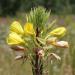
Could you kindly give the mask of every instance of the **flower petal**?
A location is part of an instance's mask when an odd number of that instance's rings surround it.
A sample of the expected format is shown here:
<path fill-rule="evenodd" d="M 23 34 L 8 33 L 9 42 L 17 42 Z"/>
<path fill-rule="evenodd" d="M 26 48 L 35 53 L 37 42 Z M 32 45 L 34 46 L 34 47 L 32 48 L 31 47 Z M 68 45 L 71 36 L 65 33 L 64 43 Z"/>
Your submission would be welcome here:
<path fill-rule="evenodd" d="M 26 23 L 24 27 L 24 31 L 26 35 L 35 35 L 35 30 L 34 32 L 33 24 L 29 23 Z"/>
<path fill-rule="evenodd" d="M 10 33 L 7 39 L 7 43 L 10 45 L 19 44 L 21 43 L 25 43 L 23 39 L 17 34 L 15 32 L 11 32 L 13 33 Z"/>
<path fill-rule="evenodd" d="M 57 28 L 50 32 L 49 34 L 54 36 L 63 37 L 65 35 L 66 31 L 65 27 L 60 27 L 58 28 Z"/>
<path fill-rule="evenodd" d="M 22 27 L 19 22 L 15 21 L 11 24 L 10 29 L 10 31 L 13 32 L 20 34 L 23 34 L 24 32 Z"/>

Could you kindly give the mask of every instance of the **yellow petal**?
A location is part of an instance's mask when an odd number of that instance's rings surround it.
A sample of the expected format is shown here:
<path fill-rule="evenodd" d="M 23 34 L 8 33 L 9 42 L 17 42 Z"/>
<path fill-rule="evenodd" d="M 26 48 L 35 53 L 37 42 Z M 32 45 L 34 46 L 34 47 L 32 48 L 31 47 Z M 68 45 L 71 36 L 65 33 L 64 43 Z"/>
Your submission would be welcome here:
<path fill-rule="evenodd" d="M 25 43 L 23 39 L 17 34 L 15 32 L 11 32 L 13 33 L 10 33 L 7 39 L 7 43 L 10 45 L 19 44 L 21 43 Z"/>
<path fill-rule="evenodd" d="M 26 35 L 35 35 L 35 30 L 34 32 L 33 24 L 29 23 L 26 23 L 24 27 L 24 31 Z"/>
<path fill-rule="evenodd" d="M 23 34 L 24 32 L 22 27 L 19 22 L 15 21 L 11 24 L 10 29 L 10 31 L 20 34 Z"/>
<path fill-rule="evenodd" d="M 60 27 L 58 28 L 57 28 L 50 32 L 49 34 L 54 36 L 63 37 L 65 35 L 66 31 L 65 27 Z"/>

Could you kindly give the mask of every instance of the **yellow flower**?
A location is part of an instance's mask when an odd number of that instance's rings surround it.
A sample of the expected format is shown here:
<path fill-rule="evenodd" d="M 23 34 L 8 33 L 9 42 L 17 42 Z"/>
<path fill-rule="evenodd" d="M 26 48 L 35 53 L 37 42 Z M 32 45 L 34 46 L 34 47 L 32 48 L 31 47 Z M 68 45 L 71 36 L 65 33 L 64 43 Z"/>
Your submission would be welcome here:
<path fill-rule="evenodd" d="M 10 45 L 12 45 L 24 43 L 24 41 L 19 35 L 14 32 L 10 33 L 7 39 L 7 43 Z"/>
<path fill-rule="evenodd" d="M 15 21 L 11 24 L 10 29 L 10 31 L 13 32 L 20 34 L 23 34 L 24 32 L 22 27 L 19 22 Z"/>
<path fill-rule="evenodd" d="M 26 23 L 24 27 L 24 31 L 26 35 L 35 35 L 35 30 L 34 32 L 33 24 L 29 23 Z"/>
<path fill-rule="evenodd" d="M 66 31 L 65 27 L 60 27 L 58 28 L 57 28 L 50 32 L 49 34 L 54 36 L 63 37 L 65 35 Z"/>

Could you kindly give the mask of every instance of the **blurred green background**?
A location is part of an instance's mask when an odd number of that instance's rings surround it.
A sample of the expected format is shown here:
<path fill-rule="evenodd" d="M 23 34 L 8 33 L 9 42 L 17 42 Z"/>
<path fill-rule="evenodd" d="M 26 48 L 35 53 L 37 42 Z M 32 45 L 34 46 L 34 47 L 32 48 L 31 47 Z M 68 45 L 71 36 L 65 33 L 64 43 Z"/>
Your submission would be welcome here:
<path fill-rule="evenodd" d="M 53 50 L 60 56 L 61 56 L 62 61 L 54 61 L 49 67 L 50 75 L 75 75 L 75 45 L 74 47 L 75 43 L 75 0 L 0 0 L 0 75 L 32 75 L 31 71 L 31 67 L 29 63 L 28 64 L 28 60 L 26 63 L 22 64 L 22 61 L 16 61 L 14 60 L 15 54 L 9 47 L 6 43 L 6 38 L 8 34 L 10 23 L 11 25 L 12 21 L 17 20 L 23 25 L 24 25 L 26 20 L 25 16 L 26 18 L 26 13 L 28 13 L 31 9 L 32 8 L 36 7 L 41 6 L 45 7 L 47 10 L 51 10 L 51 15 L 49 21 L 51 22 L 56 19 L 57 21 L 55 25 L 54 24 L 54 28 L 60 26 L 65 26 L 67 29 L 67 34 L 63 39 L 68 41 L 70 45 L 70 48 L 68 49 L 61 49 Z"/>
<path fill-rule="evenodd" d="M 64 14 L 75 14 L 75 0 L 0 0 L 0 15 L 3 16 L 10 15 L 14 15 L 18 12 L 26 12 L 30 11 L 31 8 L 39 6 L 44 6 L 47 10 L 51 10 L 53 12 L 51 13 Z"/>

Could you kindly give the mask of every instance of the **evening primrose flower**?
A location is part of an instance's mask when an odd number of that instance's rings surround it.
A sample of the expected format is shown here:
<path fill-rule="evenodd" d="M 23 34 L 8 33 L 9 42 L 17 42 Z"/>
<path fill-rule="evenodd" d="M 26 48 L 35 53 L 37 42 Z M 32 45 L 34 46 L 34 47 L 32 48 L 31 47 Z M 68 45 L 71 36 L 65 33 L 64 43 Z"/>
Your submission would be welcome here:
<path fill-rule="evenodd" d="M 65 27 L 59 27 L 55 29 L 48 34 L 59 37 L 63 37 L 65 35 L 66 31 Z"/>
<path fill-rule="evenodd" d="M 18 21 L 14 21 L 11 25 L 10 27 L 10 31 L 13 32 L 14 32 L 18 34 L 23 34 L 24 32 L 22 27 Z"/>
<path fill-rule="evenodd" d="M 7 38 L 7 41 L 8 45 L 14 45 L 18 44 L 25 43 L 23 39 L 16 33 L 15 32 L 11 32 Z"/>
<path fill-rule="evenodd" d="M 24 27 L 24 31 L 27 36 L 28 34 L 31 35 L 35 35 L 35 30 L 34 32 L 33 24 L 29 23 L 26 23 Z"/>

